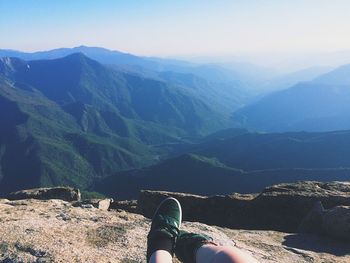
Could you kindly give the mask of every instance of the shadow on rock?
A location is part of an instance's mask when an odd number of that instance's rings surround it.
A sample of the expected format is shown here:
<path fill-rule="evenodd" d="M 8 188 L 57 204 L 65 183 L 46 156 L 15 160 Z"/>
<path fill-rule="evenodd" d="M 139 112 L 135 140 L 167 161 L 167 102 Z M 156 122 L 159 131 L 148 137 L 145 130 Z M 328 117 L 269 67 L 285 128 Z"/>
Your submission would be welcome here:
<path fill-rule="evenodd" d="M 319 253 L 328 253 L 337 256 L 341 256 L 350 255 L 350 243 L 341 242 L 325 237 L 316 235 L 306 234 L 292 234 L 285 237 L 283 244 L 285 248 L 289 250 L 298 249 L 311 251 Z"/>

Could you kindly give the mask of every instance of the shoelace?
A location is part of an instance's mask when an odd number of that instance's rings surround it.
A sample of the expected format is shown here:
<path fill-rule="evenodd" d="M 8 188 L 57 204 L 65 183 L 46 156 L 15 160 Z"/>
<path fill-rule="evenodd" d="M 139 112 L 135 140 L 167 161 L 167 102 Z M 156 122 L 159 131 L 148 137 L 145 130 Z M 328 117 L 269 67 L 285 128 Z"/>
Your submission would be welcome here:
<path fill-rule="evenodd" d="M 160 215 L 158 215 L 159 219 L 157 226 L 157 228 L 161 228 L 165 229 L 168 233 L 170 233 L 172 238 L 174 238 L 174 239 L 178 237 L 180 231 L 179 230 L 177 226 L 176 225 L 175 227 L 176 223 L 172 218 L 166 216 Z"/>

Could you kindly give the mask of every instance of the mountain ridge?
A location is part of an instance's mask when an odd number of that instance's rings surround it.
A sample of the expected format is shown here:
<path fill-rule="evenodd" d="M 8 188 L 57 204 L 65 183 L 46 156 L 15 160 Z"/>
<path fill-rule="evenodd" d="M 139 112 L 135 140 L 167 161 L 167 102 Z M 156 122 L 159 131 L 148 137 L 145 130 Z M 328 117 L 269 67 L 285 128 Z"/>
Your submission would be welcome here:
<path fill-rule="evenodd" d="M 350 155 L 350 131 L 342 131 L 322 133 L 311 133 L 303 132 L 267 134 L 259 133 L 250 133 L 244 130 L 229 130 L 222 133 L 218 133 L 195 143 L 187 144 L 175 144 L 159 146 L 160 149 L 165 148 L 168 155 L 157 163 L 150 166 L 116 173 L 97 182 L 95 187 L 98 191 L 111 196 L 122 199 L 134 198 L 141 189 L 159 190 L 191 193 L 208 195 L 224 193 L 228 194 L 230 190 L 242 193 L 253 192 L 258 192 L 268 185 L 285 182 L 295 182 L 299 180 L 305 180 L 328 181 L 332 180 L 345 181 L 349 180 L 349 170 L 350 164 L 346 156 Z M 117 189 L 120 196 L 113 196 Z"/>
<path fill-rule="evenodd" d="M 345 130 L 350 128 L 350 115 L 349 117 L 350 94 L 349 83 L 350 65 L 344 65 L 328 73 L 322 75 L 316 78 L 312 81 L 300 83 L 285 90 L 273 93 L 264 97 L 256 102 L 246 106 L 233 113 L 232 118 L 246 128 L 267 132 L 308 131 L 312 132 L 319 131 Z"/>

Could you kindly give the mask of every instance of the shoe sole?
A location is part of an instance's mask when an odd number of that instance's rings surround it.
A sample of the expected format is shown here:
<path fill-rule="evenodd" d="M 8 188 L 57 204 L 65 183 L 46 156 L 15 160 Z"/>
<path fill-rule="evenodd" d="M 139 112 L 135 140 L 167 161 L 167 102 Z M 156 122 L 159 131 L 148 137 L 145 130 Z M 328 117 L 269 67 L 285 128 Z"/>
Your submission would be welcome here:
<path fill-rule="evenodd" d="M 162 204 L 168 200 L 174 200 L 177 204 L 179 208 L 180 216 L 180 222 L 178 227 L 179 229 L 182 223 L 182 208 L 180 202 L 176 199 L 172 197 L 168 197 L 159 204 L 156 211 L 153 216 L 152 220 L 153 220 L 159 209 L 162 205 Z"/>

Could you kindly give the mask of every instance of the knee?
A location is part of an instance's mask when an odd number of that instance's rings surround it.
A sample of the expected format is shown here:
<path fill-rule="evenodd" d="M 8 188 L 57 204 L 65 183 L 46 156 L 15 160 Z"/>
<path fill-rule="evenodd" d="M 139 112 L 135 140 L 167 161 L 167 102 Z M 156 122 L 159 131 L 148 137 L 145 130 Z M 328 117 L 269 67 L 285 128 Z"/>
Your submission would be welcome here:
<path fill-rule="evenodd" d="M 246 253 L 237 248 L 233 247 L 232 247 L 225 246 L 221 247 L 217 254 L 215 256 L 212 263 L 256 263 L 259 261 L 257 261 L 249 255 Z"/>

